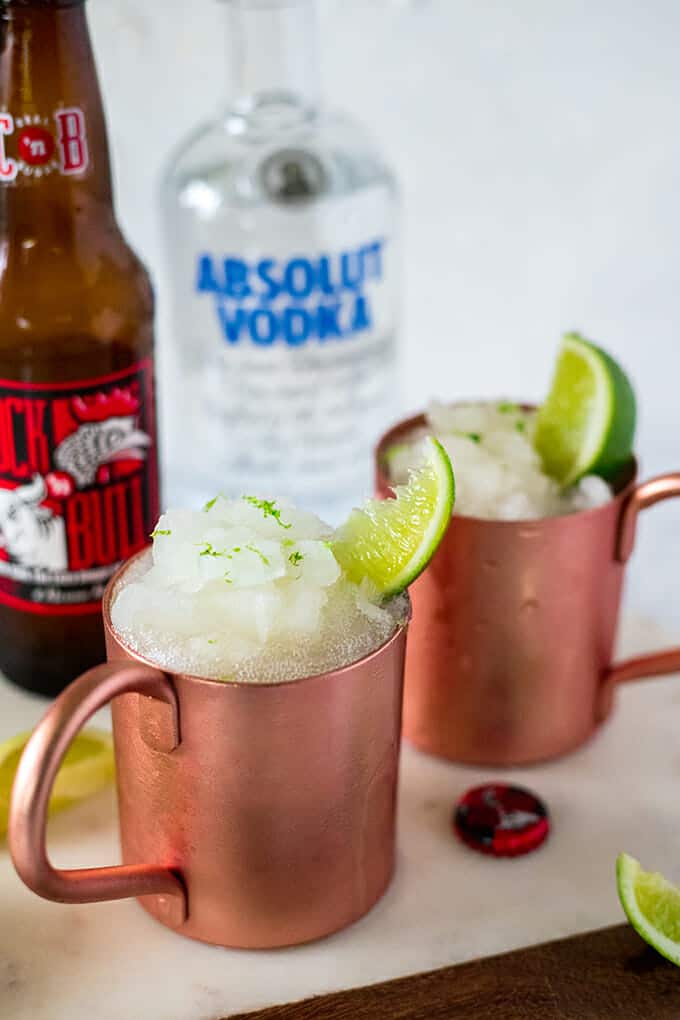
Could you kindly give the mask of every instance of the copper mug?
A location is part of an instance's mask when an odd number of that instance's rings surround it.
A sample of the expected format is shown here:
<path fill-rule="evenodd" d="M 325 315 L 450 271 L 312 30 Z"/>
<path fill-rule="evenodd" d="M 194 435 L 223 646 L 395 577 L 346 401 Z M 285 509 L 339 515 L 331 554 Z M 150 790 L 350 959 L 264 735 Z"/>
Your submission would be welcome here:
<path fill-rule="evenodd" d="M 610 714 L 617 683 L 680 670 L 680 647 L 612 665 L 612 650 L 617 627 L 625 565 L 632 551 L 638 513 L 647 506 L 680 494 L 680 472 L 637 483 L 634 461 L 619 480 L 613 500 L 598 508 L 562 516 L 522 522 L 485 520 L 455 515 L 432 562 L 410 590 L 413 612 L 407 649 L 403 721 L 403 735 L 421 750 L 458 762 L 498 766 L 519 765 L 556 757 L 582 744 Z M 395 425 L 379 442 L 376 453 L 376 490 L 382 498 L 392 494 L 384 460 L 387 449 L 426 424 L 423 415 Z"/>
<path fill-rule="evenodd" d="M 9 845 L 16 869 L 25 883 L 41 897 L 70 904 L 134 897 L 160 922 L 189 937 L 230 947 L 267 948 L 306 942 L 342 928 L 364 915 L 386 890 L 393 872 L 395 851 L 395 814 L 406 626 L 401 626 L 382 646 L 361 660 L 333 672 L 275 685 L 227 683 L 163 671 L 130 650 L 113 631 L 110 612 L 113 591 L 127 566 L 108 585 L 103 604 L 108 661 L 79 677 L 59 696 L 31 736 L 19 765 L 12 794 Z M 91 715 L 111 701 L 123 866 L 64 871 L 51 867 L 45 842 L 46 810 L 53 781 L 70 742 Z"/>

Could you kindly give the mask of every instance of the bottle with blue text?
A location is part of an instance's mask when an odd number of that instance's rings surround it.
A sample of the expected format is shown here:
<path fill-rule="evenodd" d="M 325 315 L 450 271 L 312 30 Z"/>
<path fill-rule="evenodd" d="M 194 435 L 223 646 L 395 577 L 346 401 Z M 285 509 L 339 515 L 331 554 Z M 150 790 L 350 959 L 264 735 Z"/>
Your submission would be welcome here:
<path fill-rule="evenodd" d="M 327 112 L 318 104 L 314 0 L 226 0 L 231 88 L 225 110 L 186 141 L 176 152 L 164 181 L 164 218 L 170 259 L 174 333 L 169 375 L 167 456 L 170 490 L 192 503 L 221 491 L 228 495 L 280 493 L 333 517 L 371 490 L 371 445 L 395 415 L 398 305 L 397 196 L 392 175 L 370 139 L 348 116 Z"/>

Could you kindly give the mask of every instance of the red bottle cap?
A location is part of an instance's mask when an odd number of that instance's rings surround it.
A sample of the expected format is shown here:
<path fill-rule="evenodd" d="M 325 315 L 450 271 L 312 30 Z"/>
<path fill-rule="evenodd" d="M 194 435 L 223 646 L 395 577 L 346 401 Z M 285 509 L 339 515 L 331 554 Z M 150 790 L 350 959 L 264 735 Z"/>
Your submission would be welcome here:
<path fill-rule="evenodd" d="M 550 823 L 546 805 L 534 794 L 525 788 L 501 784 L 486 784 L 469 790 L 456 805 L 453 822 L 454 830 L 463 842 L 477 851 L 495 856 L 518 856 L 535 850 L 548 836 Z"/>

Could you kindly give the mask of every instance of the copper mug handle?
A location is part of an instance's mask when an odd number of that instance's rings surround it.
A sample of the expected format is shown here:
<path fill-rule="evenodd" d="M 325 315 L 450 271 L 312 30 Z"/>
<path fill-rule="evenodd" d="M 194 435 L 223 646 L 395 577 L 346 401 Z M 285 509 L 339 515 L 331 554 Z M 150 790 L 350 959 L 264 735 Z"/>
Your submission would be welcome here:
<path fill-rule="evenodd" d="M 117 695 L 131 693 L 161 701 L 169 706 L 171 718 L 170 733 L 156 735 L 156 749 L 169 752 L 179 745 L 178 707 L 175 691 L 169 679 L 160 671 L 141 664 L 108 663 L 97 666 L 79 677 L 56 700 L 33 732 L 22 755 L 13 785 L 9 825 L 9 847 L 16 870 L 27 886 L 42 897 L 62 903 L 85 903 L 157 894 L 167 924 L 175 928 L 184 922 L 187 913 L 186 892 L 180 876 L 171 868 L 152 864 L 140 864 L 70 870 L 54 869 L 48 858 L 46 844 L 47 807 L 54 780 L 70 743 L 90 717 Z"/>
<path fill-rule="evenodd" d="M 640 511 L 662 500 L 680 496 L 680 471 L 655 477 L 636 486 L 624 502 L 619 522 L 615 558 L 618 563 L 625 564 L 633 551 L 637 519 Z M 680 646 L 663 650 L 628 659 L 612 665 L 604 674 L 596 715 L 599 722 L 609 714 L 616 684 L 680 671 Z"/>

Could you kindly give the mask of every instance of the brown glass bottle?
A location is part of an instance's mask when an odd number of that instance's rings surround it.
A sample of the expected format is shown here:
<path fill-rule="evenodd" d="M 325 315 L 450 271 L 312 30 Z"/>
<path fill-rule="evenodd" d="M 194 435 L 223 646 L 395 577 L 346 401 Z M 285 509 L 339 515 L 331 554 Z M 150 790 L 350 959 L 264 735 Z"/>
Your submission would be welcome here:
<path fill-rule="evenodd" d="M 55 694 L 80 672 L 102 660 L 105 650 L 98 600 L 116 564 L 145 544 L 158 512 L 158 482 L 153 380 L 153 297 L 148 275 L 122 236 L 114 215 L 106 129 L 83 0 L 6 0 L 0 3 L 0 669 L 18 685 L 49 695 Z"/>

